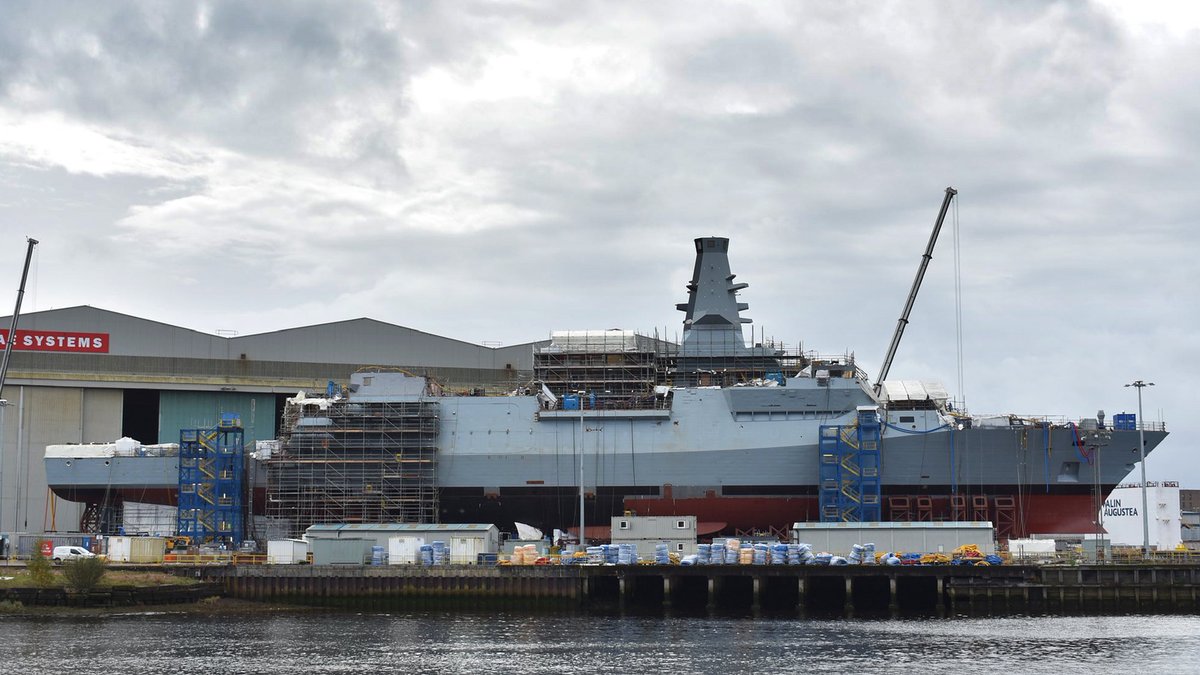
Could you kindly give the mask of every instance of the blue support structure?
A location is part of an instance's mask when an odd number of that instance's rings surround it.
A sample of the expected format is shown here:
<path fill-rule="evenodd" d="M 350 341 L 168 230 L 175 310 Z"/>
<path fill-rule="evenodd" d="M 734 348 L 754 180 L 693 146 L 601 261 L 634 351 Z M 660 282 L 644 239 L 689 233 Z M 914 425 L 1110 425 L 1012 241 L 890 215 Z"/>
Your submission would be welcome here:
<path fill-rule="evenodd" d="M 824 425 L 820 427 L 818 451 L 819 461 L 819 501 L 821 522 L 871 522 L 881 520 L 880 451 L 882 425 L 877 409 L 865 407 L 859 410 L 855 425 Z"/>
<path fill-rule="evenodd" d="M 236 547 L 244 538 L 244 434 L 239 415 L 223 413 L 219 424 L 215 427 L 199 429 L 182 429 L 180 433 L 179 464 L 178 535 L 190 537 L 197 544 L 227 541 Z"/>
<path fill-rule="evenodd" d="M 822 425 L 819 430 L 819 495 L 820 517 L 822 522 L 836 522 L 841 520 L 841 502 L 840 498 L 841 480 L 840 462 L 842 451 L 840 438 L 843 427 L 839 425 L 826 426 Z"/>

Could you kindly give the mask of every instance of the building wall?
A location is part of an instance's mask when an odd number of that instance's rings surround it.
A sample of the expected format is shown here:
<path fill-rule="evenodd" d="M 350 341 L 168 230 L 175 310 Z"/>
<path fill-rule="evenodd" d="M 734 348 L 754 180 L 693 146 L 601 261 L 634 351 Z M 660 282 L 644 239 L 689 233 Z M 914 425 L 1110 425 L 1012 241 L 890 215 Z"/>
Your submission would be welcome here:
<path fill-rule="evenodd" d="M 1195 549 L 1200 548 L 1200 511 L 1188 511 L 1181 514 L 1182 527 L 1181 532 L 1181 537 L 1184 544 L 1190 548 Z"/>
<path fill-rule="evenodd" d="M 49 444 L 111 441 L 119 437 L 121 428 L 122 394 L 120 390 L 91 390 L 75 387 L 19 386 L 5 386 L 3 395 L 10 403 L 4 413 L 2 460 L 0 483 L 0 531 L 10 532 L 73 531 L 77 529 L 82 505 L 51 497 L 47 488 L 43 460 L 44 448 Z"/>
<path fill-rule="evenodd" d="M 1180 507 L 1182 511 L 1187 511 L 1196 512 L 1200 511 L 1200 489 L 1180 489 Z"/>
<path fill-rule="evenodd" d="M 252 447 L 255 440 L 274 439 L 276 408 L 274 395 L 230 392 L 162 391 L 160 398 L 158 443 L 179 443 L 179 430 L 212 427 L 218 423 L 221 413 L 236 413 L 240 415 L 244 430 L 245 443 Z"/>

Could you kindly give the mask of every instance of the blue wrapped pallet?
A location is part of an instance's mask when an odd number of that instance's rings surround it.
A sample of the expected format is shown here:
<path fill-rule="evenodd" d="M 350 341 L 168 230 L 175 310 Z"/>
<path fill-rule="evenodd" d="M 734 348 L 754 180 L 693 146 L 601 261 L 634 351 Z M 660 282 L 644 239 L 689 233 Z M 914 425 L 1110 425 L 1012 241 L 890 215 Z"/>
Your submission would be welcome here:
<path fill-rule="evenodd" d="M 725 564 L 736 565 L 739 563 L 739 548 L 730 547 L 726 546 Z"/>
<path fill-rule="evenodd" d="M 655 564 L 662 565 L 670 565 L 669 547 L 667 543 L 663 542 L 655 545 Z"/>
<path fill-rule="evenodd" d="M 860 544 L 853 544 L 851 553 L 846 558 L 848 564 L 856 565 L 861 563 L 863 556 L 863 546 Z"/>
<path fill-rule="evenodd" d="M 754 565 L 767 565 L 768 549 L 768 545 L 764 543 L 757 543 L 753 545 L 753 556 L 752 561 Z"/>
<path fill-rule="evenodd" d="M 636 549 L 633 544 L 625 543 L 617 544 L 618 550 L 617 564 L 622 565 L 632 565 L 637 563 Z"/>
<path fill-rule="evenodd" d="M 431 544 L 432 565 L 445 565 L 449 564 L 449 549 L 445 541 L 433 541 Z"/>
<path fill-rule="evenodd" d="M 773 565 L 782 565 L 787 563 L 788 549 L 788 544 L 777 543 L 770 546 L 770 563 Z"/>
<path fill-rule="evenodd" d="M 597 565 L 605 563 L 605 550 L 603 546 L 589 546 L 586 549 L 588 563 Z"/>
<path fill-rule="evenodd" d="M 724 544 L 712 544 L 710 550 L 711 553 L 710 564 L 717 565 L 721 565 L 725 564 L 726 552 L 726 548 Z"/>
<path fill-rule="evenodd" d="M 861 564 L 872 565 L 876 564 L 875 551 L 875 543 L 869 543 L 863 544 L 862 559 Z"/>
<path fill-rule="evenodd" d="M 604 556 L 606 564 L 618 564 L 619 560 L 619 546 L 612 544 L 603 544 Z"/>

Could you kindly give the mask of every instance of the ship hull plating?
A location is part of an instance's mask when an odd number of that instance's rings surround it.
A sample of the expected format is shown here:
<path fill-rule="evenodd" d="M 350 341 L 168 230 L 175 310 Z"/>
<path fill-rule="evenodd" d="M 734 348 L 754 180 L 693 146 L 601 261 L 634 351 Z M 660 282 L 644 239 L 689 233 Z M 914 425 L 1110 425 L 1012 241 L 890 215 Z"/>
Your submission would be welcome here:
<path fill-rule="evenodd" d="M 537 415 L 532 407 L 524 425 L 511 421 L 501 430 L 467 429 L 453 420 L 487 398 L 452 400 L 443 423 L 450 427 L 439 453 L 439 518 L 444 522 L 525 522 L 545 528 L 565 528 L 578 523 L 579 464 L 581 436 L 587 523 L 601 526 L 627 510 L 642 515 L 694 515 L 703 522 L 724 524 L 724 531 L 782 530 L 793 522 L 820 520 L 817 495 L 818 450 L 815 444 L 713 448 L 721 424 L 708 424 L 709 437 L 682 438 L 670 412 L 644 418 L 587 413 L 579 417 Z M 899 428 L 886 428 L 881 445 L 881 511 L 883 520 L 987 519 L 1010 535 L 1095 531 L 1096 492 L 1103 496 L 1125 479 L 1137 458 L 1137 431 L 1110 431 L 1103 445 L 1089 444 L 1079 430 L 1069 426 L 1022 426 L 907 433 Z M 110 503 L 115 500 L 175 505 L 178 493 L 178 459 L 171 457 L 117 457 L 103 458 L 45 459 L 51 489 L 61 498 L 88 503 Z M 740 421 L 735 440 L 801 438 L 819 423 L 781 420 Z M 259 512 L 266 499 L 265 485 L 257 484 L 251 502 Z M 1165 431 L 1145 432 L 1148 450 L 1165 438 Z M 512 410 L 528 405 L 522 398 L 512 398 Z"/>

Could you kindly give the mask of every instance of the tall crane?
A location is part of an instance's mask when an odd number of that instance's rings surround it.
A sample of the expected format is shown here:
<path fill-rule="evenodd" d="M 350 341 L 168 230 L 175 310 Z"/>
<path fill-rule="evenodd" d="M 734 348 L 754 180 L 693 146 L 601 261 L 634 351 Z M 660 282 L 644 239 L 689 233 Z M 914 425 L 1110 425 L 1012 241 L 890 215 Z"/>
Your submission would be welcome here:
<path fill-rule="evenodd" d="M 24 263 L 24 267 L 18 292 L 15 309 L 11 319 L 11 326 L 5 344 L 2 362 L 0 362 L 0 392 L 2 392 L 8 368 L 11 351 L 16 338 L 16 330 L 34 246 L 38 244 L 38 240 L 27 238 L 28 246 Z"/>
<path fill-rule="evenodd" d="M 12 316 L 11 325 L 5 342 L 2 360 L 0 360 L 0 494 L 3 490 L 3 454 L 4 420 L 5 408 L 9 403 L 3 399 L 3 388 L 6 378 L 12 348 L 16 340 L 16 330 L 33 250 L 38 241 L 27 237 L 28 246 L 14 312 Z M 9 553 L 7 537 L 0 537 L 0 558 L 7 558 Z M 3 529 L 3 519 L 0 517 L 0 529 Z M 0 498 L 0 507 L 4 503 Z M 0 508 L 0 516 L 2 516 L 2 508 Z"/>
<path fill-rule="evenodd" d="M 874 386 L 875 393 L 878 397 L 881 390 L 882 383 L 888 374 L 906 326 L 930 260 L 938 237 L 950 205 L 957 192 L 954 188 L 948 186 L 945 190 L 945 195 L 932 232 L 914 280 L 905 305 L 884 360 L 883 364 Z"/>

